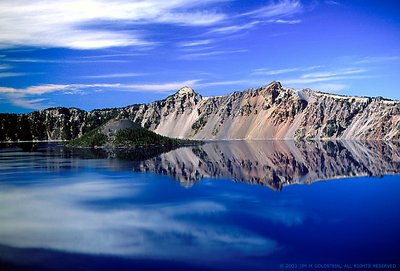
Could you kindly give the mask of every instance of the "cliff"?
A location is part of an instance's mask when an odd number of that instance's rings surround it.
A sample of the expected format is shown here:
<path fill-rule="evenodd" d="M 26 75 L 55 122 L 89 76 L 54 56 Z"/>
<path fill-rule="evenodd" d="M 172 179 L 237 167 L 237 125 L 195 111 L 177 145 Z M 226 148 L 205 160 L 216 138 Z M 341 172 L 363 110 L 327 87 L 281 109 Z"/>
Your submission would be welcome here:
<path fill-rule="evenodd" d="M 343 139 L 366 140 L 400 140 L 400 102 L 380 98 L 343 96 L 318 92 L 308 89 L 298 90 L 282 87 L 280 83 L 274 81 L 268 85 L 260 88 L 236 92 L 224 96 L 212 97 L 203 97 L 190 88 L 184 87 L 165 99 L 147 104 L 134 105 L 121 108 L 95 110 L 88 112 L 73 108 L 52 108 L 26 114 L 0 114 L 0 140 L 4 141 L 17 140 L 58 140 L 75 138 L 113 118 L 128 118 L 143 127 L 165 136 L 195 139 Z"/>

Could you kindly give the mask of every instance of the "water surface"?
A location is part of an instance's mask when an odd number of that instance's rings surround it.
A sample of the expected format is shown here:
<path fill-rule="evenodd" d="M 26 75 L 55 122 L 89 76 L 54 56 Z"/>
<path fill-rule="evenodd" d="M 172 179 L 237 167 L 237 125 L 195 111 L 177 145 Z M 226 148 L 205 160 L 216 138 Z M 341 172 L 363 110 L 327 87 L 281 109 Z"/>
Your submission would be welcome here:
<path fill-rule="evenodd" d="M 141 161 L 132 161 L 131 155 L 113 154 L 87 150 L 70 150 L 54 144 L 24 145 L 2 145 L 0 151 L 0 270 L 189 270 L 282 270 L 282 264 L 309 265 L 310 269 L 318 270 L 324 264 L 391 264 L 399 266 L 400 236 L 400 176 L 399 144 L 380 142 L 307 142 L 253 142 L 212 142 L 202 146 L 181 148 Z"/>

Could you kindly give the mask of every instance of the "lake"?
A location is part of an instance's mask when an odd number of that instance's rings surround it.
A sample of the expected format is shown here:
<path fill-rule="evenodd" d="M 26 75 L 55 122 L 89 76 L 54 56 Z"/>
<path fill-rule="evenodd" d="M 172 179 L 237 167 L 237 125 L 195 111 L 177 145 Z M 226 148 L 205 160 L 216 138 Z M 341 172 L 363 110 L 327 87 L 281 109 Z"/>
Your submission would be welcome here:
<path fill-rule="evenodd" d="M 400 175 L 400 144 L 387 142 L 354 142 L 229 141 L 207 143 L 201 146 L 184 147 L 164 153 L 150 152 L 132 154 L 122 151 L 112 153 L 99 150 L 69 149 L 55 143 L 19 144 L 0 144 L 0 270 L 274 270 L 335 270 L 342 269 L 365 270 L 398 270 L 400 266 Z"/>

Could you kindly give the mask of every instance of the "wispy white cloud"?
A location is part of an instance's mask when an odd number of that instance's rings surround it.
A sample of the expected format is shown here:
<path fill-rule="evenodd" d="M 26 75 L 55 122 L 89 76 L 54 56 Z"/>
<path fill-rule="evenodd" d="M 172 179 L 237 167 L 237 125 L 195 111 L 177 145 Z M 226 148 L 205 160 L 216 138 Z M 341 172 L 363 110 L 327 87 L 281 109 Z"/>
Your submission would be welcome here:
<path fill-rule="evenodd" d="M 336 66 L 347 67 L 350 62 L 351 66 L 346 68 L 330 69 L 331 70 L 324 69 L 314 72 L 304 73 L 296 77 L 282 77 L 277 79 L 289 86 L 298 87 L 305 87 L 325 91 L 339 91 L 351 88 L 352 82 L 354 80 L 377 78 L 385 76 L 385 74 L 376 72 L 380 68 L 392 64 L 392 62 L 400 61 L 400 56 L 394 55 L 380 55 L 376 56 L 344 56 L 336 58 Z"/>
<path fill-rule="evenodd" d="M 300 85 L 304 86 L 308 84 L 321 82 L 334 81 L 340 80 L 359 79 L 363 79 L 368 77 L 363 75 L 359 75 L 357 76 L 343 76 L 327 77 L 307 78 L 295 78 L 283 79 L 279 79 L 279 81 L 286 83 L 284 84 L 289 84 Z"/>
<path fill-rule="evenodd" d="M 235 50 L 218 50 L 214 51 L 200 52 L 185 54 L 180 57 L 182 59 L 202 59 L 206 57 L 223 55 L 228 54 L 240 53 L 244 53 L 248 51 L 249 50 L 243 49 L 239 49 Z"/>
<path fill-rule="evenodd" d="M 82 78 L 99 79 L 103 79 L 118 78 L 122 78 L 135 77 L 144 76 L 147 74 L 143 73 L 114 73 L 112 74 L 92 75 L 86 76 L 81 76 Z"/>
<path fill-rule="evenodd" d="M 218 33 L 223 34 L 234 33 L 245 30 L 249 30 L 254 28 L 259 25 L 271 23 L 280 24 L 296 24 L 301 23 L 301 19 L 290 19 L 295 15 L 303 12 L 304 8 L 299 0 L 281 0 L 276 2 L 272 2 L 257 9 L 237 15 L 236 17 L 241 19 L 246 18 L 246 23 L 231 23 L 230 25 L 220 26 L 214 27 L 205 34 Z"/>
<path fill-rule="evenodd" d="M 115 0 L 111 1 L 103 0 L 61 0 L 57 1 L 45 0 L 35 0 L 31 1 L 23 0 L 2 0 L 0 4 L 0 48 L 7 49 L 13 49 L 19 46 L 30 46 L 43 48 L 58 47 L 77 49 L 97 49 L 113 47 L 136 46 L 140 48 L 152 48 L 160 44 L 158 40 L 151 40 L 146 25 L 155 24 L 161 24 L 176 25 L 188 27 L 214 27 L 205 34 L 215 33 L 226 34 L 251 29 L 262 23 L 293 24 L 301 23 L 300 19 L 293 18 L 293 16 L 302 12 L 304 8 L 299 0 L 281 0 L 272 2 L 254 10 L 237 15 L 217 12 L 214 4 L 227 0 L 175 0 L 171 1 L 157 0 L 140 0 L 136 1 L 124 0 Z M 212 39 L 203 39 L 203 40 L 183 42 L 177 46 L 184 47 L 203 45 L 211 43 Z M 109 30 L 111 25 L 113 30 Z"/>
<path fill-rule="evenodd" d="M 253 70 L 252 75 L 277 75 L 282 74 L 289 73 L 297 71 L 299 71 L 299 68 L 295 68 L 279 69 L 275 70 L 265 69 L 260 68 L 262 69 L 259 69 Z"/>
<path fill-rule="evenodd" d="M 189 80 L 181 82 L 171 82 L 159 84 L 137 84 L 121 85 L 121 90 L 128 91 L 153 91 L 162 92 L 174 90 L 178 89 L 184 86 L 192 86 L 196 85 L 196 83 L 200 81 L 199 79 L 195 79 L 193 80 Z"/>
<path fill-rule="evenodd" d="M 27 73 L 23 73 L 11 72 L 5 72 L 1 73 L 0 71 L 0 78 L 15 77 L 28 75 Z"/>
<path fill-rule="evenodd" d="M 0 64 L 0 70 L 5 70 L 13 68 L 9 65 L 4 64 Z"/>
<path fill-rule="evenodd" d="M 302 22 L 302 21 L 298 19 L 294 20 L 288 20 L 278 19 L 276 20 L 270 20 L 269 22 L 273 23 L 284 24 L 298 24 Z"/>
<path fill-rule="evenodd" d="M 355 64 L 367 64 L 383 62 L 398 61 L 400 60 L 400 56 L 370 56 L 366 57 L 363 57 L 351 63 Z"/>
<path fill-rule="evenodd" d="M 211 12 L 205 11 L 207 12 L 192 12 L 176 13 L 168 12 L 164 14 L 159 14 L 159 17 L 155 18 L 155 22 L 161 23 L 165 23 L 183 25 L 203 26 L 212 25 L 221 21 L 227 17 L 223 14 L 215 13 L 216 12 Z"/>
<path fill-rule="evenodd" d="M 24 95 L 14 94 L 8 94 L 7 97 L 9 102 L 14 105 L 20 107 L 29 109 L 38 110 L 42 109 L 46 106 L 42 103 L 47 100 L 43 98 L 37 98 L 31 99 L 33 98 L 25 97 Z"/>
<path fill-rule="evenodd" d="M 178 46 L 183 47 L 190 47 L 202 45 L 206 45 L 211 43 L 214 41 L 211 39 L 205 39 L 203 40 L 199 40 L 183 42 L 179 43 Z"/>
<path fill-rule="evenodd" d="M 140 56 L 148 54 L 143 52 L 138 53 L 140 52 L 136 53 L 125 53 L 107 54 L 94 55 L 86 56 L 82 56 L 79 58 L 88 58 L 90 59 L 95 58 L 93 59 L 100 58 L 106 58 L 125 57 Z"/>
<path fill-rule="evenodd" d="M 382 66 L 382 65 L 389 64 L 395 62 L 399 62 L 400 60 L 400 55 L 383 55 L 367 56 L 363 56 L 349 55 L 347 56 L 343 56 L 339 57 L 336 59 L 337 63 L 343 66 L 345 65 L 349 65 L 350 62 L 353 65 L 358 65 L 361 67 L 367 67 L 371 69 L 372 68 L 376 67 L 378 64 Z M 376 64 L 376 66 L 374 65 L 370 65 L 372 64 Z"/>
<path fill-rule="evenodd" d="M 324 91 L 332 91 L 339 92 L 349 88 L 350 87 L 346 84 L 340 83 L 317 83 L 319 84 L 314 84 L 311 86 L 309 87 L 312 88 L 313 90 Z"/>
<path fill-rule="evenodd" d="M 5 62 L 18 63 L 68 63 L 72 64 L 89 63 L 123 63 L 128 62 L 128 60 L 122 59 L 101 59 L 101 57 L 97 58 L 93 58 L 88 57 L 88 59 L 67 59 L 69 60 L 63 59 L 51 59 L 29 58 L 7 58 L 1 59 Z M 81 57 L 84 58 L 86 57 Z"/>
<path fill-rule="evenodd" d="M 7 93 L 25 95 L 40 95 L 57 91 L 60 91 L 68 88 L 71 85 L 57 85 L 50 84 L 46 85 L 33 86 L 25 88 L 18 89 L 20 88 L 0 87 L 0 93 Z"/>
<path fill-rule="evenodd" d="M 277 75 L 295 72 L 302 71 L 308 71 L 316 69 L 322 67 L 320 66 L 310 66 L 308 67 L 296 67 L 292 68 L 278 69 L 262 68 L 254 69 L 251 73 L 251 75 Z"/>
<path fill-rule="evenodd" d="M 220 81 L 208 82 L 198 83 L 194 85 L 197 87 L 201 87 L 218 86 L 222 86 L 233 85 L 240 84 L 249 83 L 249 80 L 244 79 L 242 80 L 234 80 Z"/>
<path fill-rule="evenodd" d="M 59 63 L 62 61 L 60 60 L 45 59 L 33 58 L 3 58 L 5 59 L 1 59 L 6 62 L 19 63 Z"/>
<path fill-rule="evenodd" d="M 145 39 L 136 29 L 134 25 L 158 23 L 192 26 L 212 25 L 225 19 L 226 15 L 207 9 L 208 4 L 222 0 L 195 1 L 185 0 L 166 1 L 158 0 L 135 1 L 121 0 L 108 1 L 104 0 L 62 0 L 58 1 L 44 0 L 40 1 L 10 0 L 2 0 L 0 4 L 0 48 L 9 48 L 20 46 L 49 47 L 63 47 L 77 49 L 94 49 L 121 46 L 148 46 L 155 43 Z M 122 24 L 130 23 L 134 27 L 129 31 L 107 30 L 103 27 L 93 27 L 96 22 L 98 26 L 102 22 L 112 23 L 116 29 Z"/>
<path fill-rule="evenodd" d="M 347 69 L 342 69 L 326 71 L 322 71 L 310 73 L 306 73 L 294 78 L 278 79 L 285 84 L 290 85 L 311 87 L 310 83 L 311 84 L 318 83 L 323 83 L 327 86 L 330 86 L 325 82 L 329 82 L 329 83 L 332 88 L 334 82 L 337 89 L 337 86 L 343 86 L 343 83 L 339 81 L 354 79 L 362 79 L 367 77 L 364 73 L 368 70 L 357 68 L 345 68 Z"/>
<path fill-rule="evenodd" d="M 366 71 L 365 69 L 361 69 L 355 68 L 357 69 L 352 68 L 348 68 L 348 69 L 337 70 L 333 71 L 326 71 L 316 72 L 304 74 L 300 77 L 303 78 L 330 78 L 334 77 L 339 76 L 349 75 L 362 73 Z"/>
<path fill-rule="evenodd" d="M 211 33 L 222 33 L 226 34 L 227 33 L 233 33 L 244 30 L 250 29 L 263 22 L 259 21 L 253 21 L 245 24 L 229 25 L 230 26 L 217 27 L 212 29 L 207 32 L 208 34 Z"/>
<path fill-rule="evenodd" d="M 274 17 L 278 18 L 292 16 L 299 13 L 303 11 L 303 6 L 300 0 L 282 0 L 282 1 L 274 2 L 271 3 L 255 10 L 242 14 L 242 16 L 248 16 L 250 15 L 259 18 L 270 18 Z"/>
<path fill-rule="evenodd" d="M 330 0 L 325 0 L 325 4 L 332 5 L 340 5 L 342 4 L 338 1 Z"/>
<path fill-rule="evenodd" d="M 182 54 L 192 53 L 197 52 L 209 52 L 214 50 L 217 48 L 214 46 L 195 46 L 191 47 L 182 47 L 181 50 Z"/>

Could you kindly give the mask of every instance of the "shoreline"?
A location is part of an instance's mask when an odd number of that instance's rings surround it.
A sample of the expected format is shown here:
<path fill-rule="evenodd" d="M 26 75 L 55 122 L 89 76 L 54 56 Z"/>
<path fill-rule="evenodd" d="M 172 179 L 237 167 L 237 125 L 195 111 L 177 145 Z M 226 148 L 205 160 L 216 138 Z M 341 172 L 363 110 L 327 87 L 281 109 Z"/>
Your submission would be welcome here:
<path fill-rule="evenodd" d="M 277 139 L 272 138 L 260 139 L 186 139 L 178 138 L 176 139 L 183 140 L 200 141 L 204 143 L 215 142 L 243 141 L 247 142 L 256 141 L 282 141 L 305 142 L 337 142 L 335 141 L 344 142 L 400 142 L 400 140 L 375 139 L 340 139 L 336 138 L 332 139 L 314 139 L 310 140 L 300 139 L 283 139 L 275 138 Z M 34 140 L 30 141 L 28 140 L 26 141 L 0 141 L 0 144 L 26 143 L 61 143 L 71 141 L 69 140 Z"/>
<path fill-rule="evenodd" d="M 0 141 L 0 144 L 15 143 L 54 143 L 63 142 L 67 142 L 70 140 L 25 140 L 27 141 L 23 140 L 24 141 L 20 140 L 22 141 Z"/>

